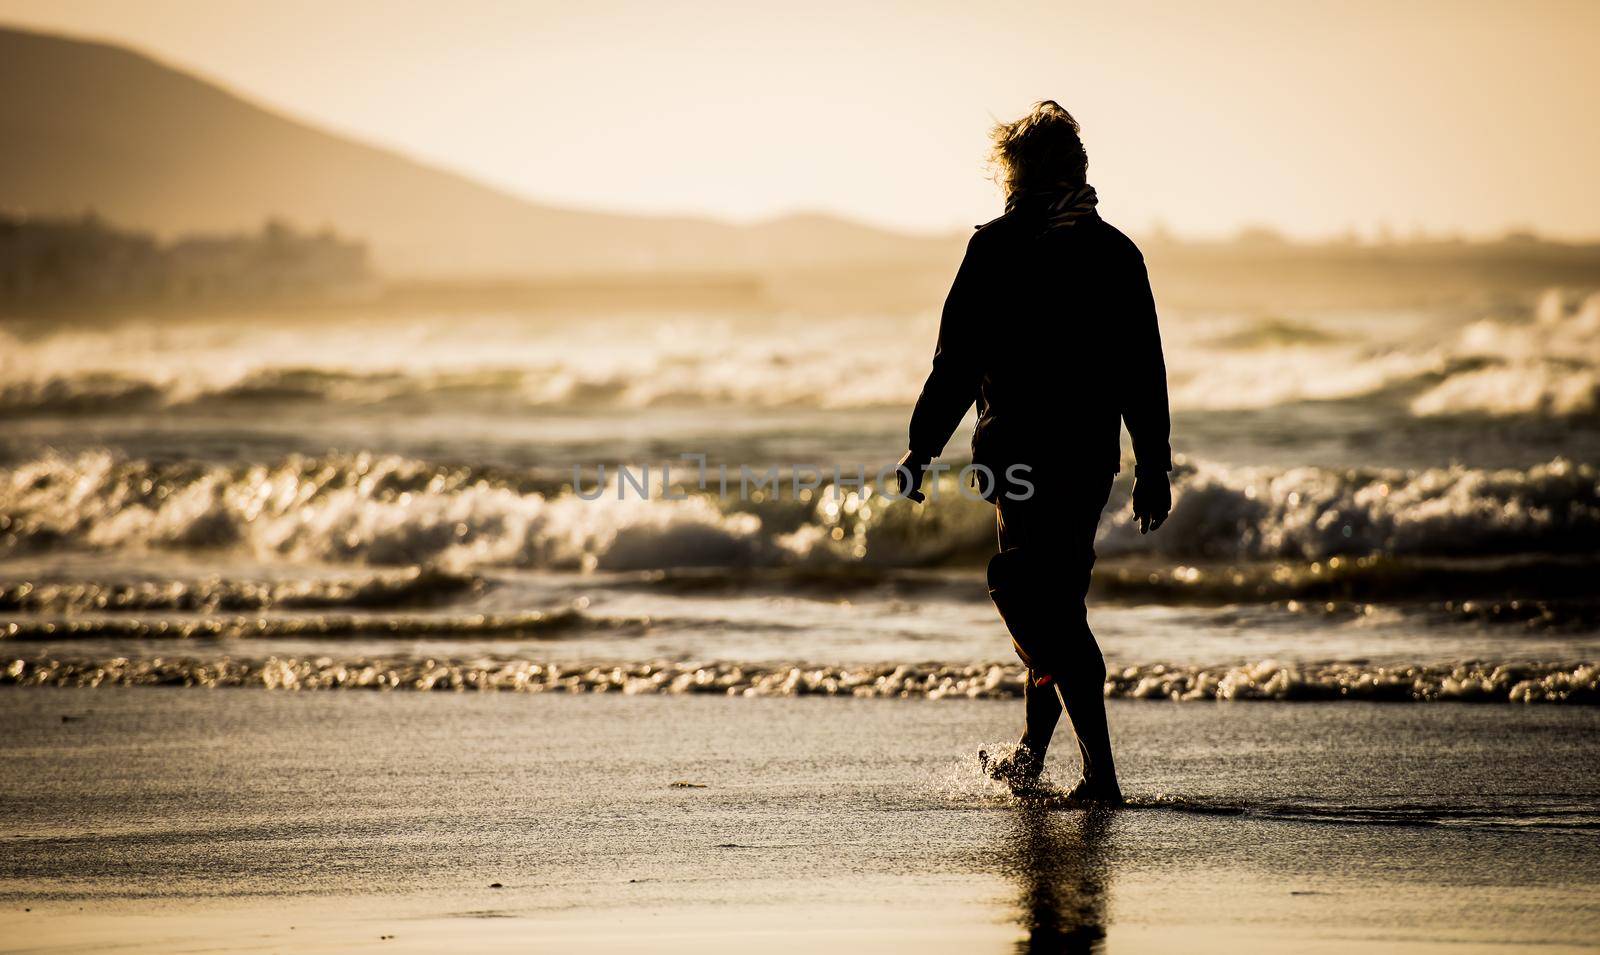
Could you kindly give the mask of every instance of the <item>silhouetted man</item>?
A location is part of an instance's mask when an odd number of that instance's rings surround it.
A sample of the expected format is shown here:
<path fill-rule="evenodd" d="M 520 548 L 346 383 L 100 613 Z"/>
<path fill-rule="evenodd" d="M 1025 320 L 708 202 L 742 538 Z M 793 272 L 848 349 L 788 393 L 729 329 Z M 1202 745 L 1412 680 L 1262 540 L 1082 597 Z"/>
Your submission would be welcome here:
<path fill-rule="evenodd" d="M 985 496 L 997 505 L 1000 553 L 989 563 L 989 589 L 1028 671 L 1025 694 L 1026 726 L 1017 750 L 1000 760 L 984 759 L 986 770 L 1021 792 L 1035 785 L 1063 705 L 1078 737 L 1085 772 L 1070 794 L 1079 799 L 1120 801 L 1103 699 L 1105 664 L 1087 622 L 1084 602 L 1093 563 L 1095 532 L 1121 459 L 1120 426 L 1126 422 L 1136 458 L 1133 509 L 1142 533 L 1158 529 L 1171 509 L 1169 427 L 1164 363 L 1154 304 L 1142 256 L 1133 242 L 1098 216 L 1077 121 L 1054 101 L 1045 101 L 1017 121 L 995 127 L 993 155 L 1007 194 L 1006 213 L 975 232 L 945 304 L 933 366 L 911 417 L 909 449 L 900 469 L 900 492 L 920 501 L 924 468 L 936 458 L 974 401 L 979 413 L 972 449 Z"/>

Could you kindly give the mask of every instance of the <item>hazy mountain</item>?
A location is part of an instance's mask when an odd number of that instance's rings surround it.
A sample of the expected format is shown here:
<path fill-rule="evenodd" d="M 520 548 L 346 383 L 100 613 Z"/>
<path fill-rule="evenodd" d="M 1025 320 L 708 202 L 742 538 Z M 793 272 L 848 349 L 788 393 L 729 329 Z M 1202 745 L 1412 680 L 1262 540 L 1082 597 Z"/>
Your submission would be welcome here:
<path fill-rule="evenodd" d="M 0 208 L 32 215 L 74 214 L 92 209 L 114 223 L 171 234 L 185 231 L 253 229 L 271 215 L 311 228 L 327 225 L 370 242 L 378 267 L 391 274 L 498 275 L 794 268 L 947 259 L 959 248 L 959 239 L 926 239 L 903 236 L 824 216 L 794 216 L 746 227 L 702 219 L 604 214 L 544 206 L 263 109 L 217 86 L 122 47 L 0 28 Z"/>

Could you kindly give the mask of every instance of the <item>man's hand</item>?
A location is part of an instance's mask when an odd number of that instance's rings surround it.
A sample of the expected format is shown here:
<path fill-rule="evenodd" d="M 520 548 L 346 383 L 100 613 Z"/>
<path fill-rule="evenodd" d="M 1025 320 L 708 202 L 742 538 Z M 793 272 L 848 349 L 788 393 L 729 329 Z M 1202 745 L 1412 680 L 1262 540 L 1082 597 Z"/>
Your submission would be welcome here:
<path fill-rule="evenodd" d="M 915 456 L 912 451 L 907 451 L 896 465 L 897 496 L 907 498 L 918 503 L 925 502 L 925 496 L 920 490 L 924 477 L 924 470 L 930 461 Z"/>
<path fill-rule="evenodd" d="M 1159 529 L 1169 515 L 1172 503 L 1170 484 L 1165 471 L 1140 471 L 1136 470 L 1136 474 L 1132 497 L 1133 512 L 1142 535 Z"/>

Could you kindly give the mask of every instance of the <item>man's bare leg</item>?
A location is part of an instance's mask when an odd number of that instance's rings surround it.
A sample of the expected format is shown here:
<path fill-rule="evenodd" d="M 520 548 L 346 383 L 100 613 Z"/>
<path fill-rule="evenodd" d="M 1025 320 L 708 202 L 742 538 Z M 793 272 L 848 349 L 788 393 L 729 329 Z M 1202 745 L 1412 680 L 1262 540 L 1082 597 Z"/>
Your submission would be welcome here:
<path fill-rule="evenodd" d="M 1093 537 L 1111 482 L 1060 489 L 1048 510 L 1028 501 L 998 502 L 1000 555 L 990 563 L 989 589 L 1011 633 L 1019 655 L 1030 667 L 1024 691 L 1025 729 L 1015 753 L 1001 760 L 984 762 L 991 774 L 1012 784 L 1014 789 L 1032 788 L 1038 777 L 1063 708 L 1071 720 L 1083 763 L 1083 777 L 1070 792 L 1076 799 L 1116 801 L 1122 800 L 1111 750 L 1104 699 L 1105 663 L 1087 620 L 1084 604 L 1094 562 Z M 1039 685 L 1039 673 L 1031 668 L 1043 661 L 1056 676 Z"/>
<path fill-rule="evenodd" d="M 1088 642 L 1088 651 L 1067 677 L 1051 682 L 1057 697 L 1057 711 L 1065 708 L 1078 741 L 1083 765 L 1083 776 L 1068 794 L 1070 798 L 1120 803 L 1122 799 L 1111 748 L 1104 696 L 1105 665 L 1092 635 Z"/>
<path fill-rule="evenodd" d="M 1063 709 L 1062 703 L 1053 680 L 1043 687 L 1036 684 L 1037 675 L 1031 669 L 1027 674 L 1027 679 L 1024 691 L 1025 713 L 1025 725 L 1020 745 L 1025 746 L 1043 763 Z"/>
<path fill-rule="evenodd" d="M 1071 682 L 1052 678 L 1042 687 L 1031 670 L 1024 688 L 1025 728 L 1016 751 L 992 762 L 985 757 L 985 765 L 991 775 L 1008 783 L 1014 790 L 1025 791 L 1035 787 L 1061 714 L 1066 710 L 1079 746 L 1083 769 L 1082 779 L 1067 793 L 1073 799 L 1112 802 L 1122 802 L 1111 749 L 1103 692 L 1104 666 L 1096 647 L 1093 667 L 1085 659 Z"/>
<path fill-rule="evenodd" d="M 1035 788 L 1055 729 L 1062 711 L 1062 705 L 1052 682 L 1045 686 L 1037 686 L 1038 675 L 1029 669 L 1026 673 L 1024 687 L 1025 729 L 1016 749 L 1008 755 L 991 760 L 985 752 L 979 754 L 985 769 L 991 776 L 1007 783 L 1014 791 L 1023 792 Z"/>

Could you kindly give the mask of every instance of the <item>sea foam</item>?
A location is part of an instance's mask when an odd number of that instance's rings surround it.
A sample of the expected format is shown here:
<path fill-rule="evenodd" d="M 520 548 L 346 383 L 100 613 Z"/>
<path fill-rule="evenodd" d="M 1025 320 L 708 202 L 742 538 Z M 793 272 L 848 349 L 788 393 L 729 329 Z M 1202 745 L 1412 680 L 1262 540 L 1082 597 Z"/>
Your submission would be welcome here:
<path fill-rule="evenodd" d="M 0 685 L 83 687 L 161 685 L 287 689 L 451 690 L 647 694 L 704 694 L 741 697 L 805 695 L 911 699 L 1011 699 L 1023 694 L 1023 670 L 1008 664 L 837 665 L 659 661 L 618 664 L 545 663 L 520 659 L 272 657 L 263 659 L 111 658 L 61 658 L 14 658 L 0 670 Z M 1357 663 L 1287 664 L 1269 660 L 1256 663 L 1206 667 L 1153 664 L 1123 668 L 1108 675 L 1104 694 L 1110 698 L 1181 701 L 1566 703 L 1600 705 L 1600 663 L 1466 663 L 1441 665 L 1375 666 Z"/>
<path fill-rule="evenodd" d="M 170 410 L 209 413 L 306 403 L 407 413 L 434 408 L 483 412 L 715 407 L 825 410 L 909 407 L 927 374 L 937 317 L 927 314 L 890 321 L 837 318 L 732 327 L 722 318 L 662 315 L 643 321 L 564 325 L 557 334 L 491 315 L 454 315 L 378 323 L 355 320 L 301 327 L 264 322 L 165 328 L 155 324 L 62 330 L 28 338 L 0 328 L 0 415 L 38 416 Z M 1524 315 L 1486 317 L 1442 332 L 1411 314 L 1380 326 L 1343 317 L 1257 318 L 1222 336 L 1208 332 L 1206 316 L 1164 315 L 1171 402 L 1177 411 L 1259 409 L 1287 403 L 1389 397 L 1418 417 L 1470 414 L 1582 417 L 1600 412 L 1600 292 L 1576 301 L 1552 288 Z M 1397 337 L 1388 326 L 1410 328 Z"/>
<path fill-rule="evenodd" d="M 680 500 L 618 498 L 615 481 L 597 501 L 510 475 L 390 456 L 291 457 L 270 465 L 151 464 L 96 452 L 73 456 L 48 455 L 0 473 L 0 556 L 65 549 L 239 551 L 264 558 L 384 566 L 434 565 L 459 573 L 478 566 L 622 571 L 699 567 L 849 566 L 910 567 L 981 561 L 993 550 L 993 507 L 958 494 L 952 480 L 930 507 L 824 488 L 809 502 L 732 502 L 697 493 Z M 1343 556 L 1454 557 L 1600 553 L 1600 472 L 1593 466 L 1559 459 L 1526 469 L 1433 468 L 1423 469 L 1229 468 L 1189 461 L 1177 473 L 1173 513 L 1161 534 L 1139 535 L 1126 504 L 1125 475 L 1102 522 L 1098 547 L 1103 558 L 1138 555 L 1213 561 L 1320 560 Z"/>
<path fill-rule="evenodd" d="M 1540 298 L 1532 323 L 1507 324 L 1482 319 L 1462 331 L 1452 350 L 1452 357 L 1467 367 L 1450 375 L 1411 401 L 1412 412 L 1422 416 L 1475 413 L 1501 416 L 1527 413 L 1557 417 L 1591 416 L 1600 411 L 1600 293 L 1591 294 L 1570 310 L 1559 290 L 1549 290 Z"/>

